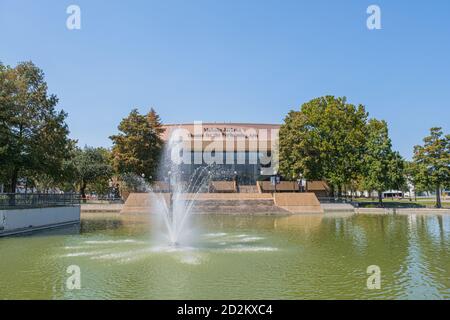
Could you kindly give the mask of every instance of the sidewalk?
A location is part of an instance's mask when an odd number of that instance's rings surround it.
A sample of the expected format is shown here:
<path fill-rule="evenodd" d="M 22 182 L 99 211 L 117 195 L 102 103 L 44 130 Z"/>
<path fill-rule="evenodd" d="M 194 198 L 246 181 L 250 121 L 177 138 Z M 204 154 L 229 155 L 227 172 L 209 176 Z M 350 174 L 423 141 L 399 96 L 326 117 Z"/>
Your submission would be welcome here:
<path fill-rule="evenodd" d="M 97 213 L 104 212 L 119 212 L 123 209 L 123 204 L 81 204 L 81 212 L 92 213 L 99 212 Z"/>

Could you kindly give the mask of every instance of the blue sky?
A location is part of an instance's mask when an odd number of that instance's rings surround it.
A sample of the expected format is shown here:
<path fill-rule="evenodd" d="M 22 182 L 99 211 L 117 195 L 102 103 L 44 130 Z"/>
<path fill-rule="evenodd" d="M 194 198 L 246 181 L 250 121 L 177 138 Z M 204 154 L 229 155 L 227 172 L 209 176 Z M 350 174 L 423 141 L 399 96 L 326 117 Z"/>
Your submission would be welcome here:
<path fill-rule="evenodd" d="M 144 113 L 153 106 L 166 123 L 205 121 L 281 123 L 288 111 L 315 97 L 325 95 L 346 96 L 350 102 L 365 105 L 371 116 L 386 120 L 389 124 L 394 146 L 404 157 L 411 157 L 413 145 L 418 144 L 432 126 L 442 126 L 448 134 L 450 126 L 450 1 L 399 1 L 332 0 L 328 1 L 216 0 L 107 1 L 103 0 L 0 0 L 0 61 L 13 66 L 20 61 L 31 60 L 45 71 L 50 91 L 60 98 L 60 107 L 69 113 L 68 122 L 72 137 L 78 139 L 80 145 L 110 146 L 109 136 L 116 133 L 118 122 L 136 106 Z M 366 8 L 373 3 L 379 5 L 382 13 L 382 30 L 369 31 L 366 26 Z M 81 7 L 82 30 L 70 31 L 66 28 L 66 9 L 72 3 Z"/>

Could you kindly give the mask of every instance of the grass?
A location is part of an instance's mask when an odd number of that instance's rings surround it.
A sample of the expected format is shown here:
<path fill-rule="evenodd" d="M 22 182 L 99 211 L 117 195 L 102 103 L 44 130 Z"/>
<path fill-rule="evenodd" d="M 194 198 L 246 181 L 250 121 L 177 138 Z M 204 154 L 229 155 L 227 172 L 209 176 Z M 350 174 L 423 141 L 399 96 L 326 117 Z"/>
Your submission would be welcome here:
<path fill-rule="evenodd" d="M 419 199 L 410 201 L 409 199 L 396 199 L 388 198 L 383 200 L 383 206 L 386 208 L 434 208 L 436 203 L 434 199 Z M 358 198 L 353 201 L 358 203 L 360 207 L 367 208 L 376 208 L 380 206 L 377 199 L 374 200 L 370 198 Z M 449 209 L 450 207 L 450 202 L 442 202 L 442 207 Z"/>

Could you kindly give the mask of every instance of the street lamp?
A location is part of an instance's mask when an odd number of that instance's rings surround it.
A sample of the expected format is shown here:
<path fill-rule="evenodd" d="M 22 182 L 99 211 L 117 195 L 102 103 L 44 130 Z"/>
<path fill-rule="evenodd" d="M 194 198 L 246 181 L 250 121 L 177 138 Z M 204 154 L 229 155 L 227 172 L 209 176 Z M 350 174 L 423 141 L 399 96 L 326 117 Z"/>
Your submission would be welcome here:
<path fill-rule="evenodd" d="M 301 172 L 299 175 L 299 186 L 301 190 L 299 191 L 303 192 L 301 193 L 306 192 L 306 182 L 303 177 L 303 175 Z"/>
<path fill-rule="evenodd" d="M 278 177 L 278 173 L 276 169 L 274 172 L 274 189 L 275 193 L 277 193 L 277 189 Z"/>

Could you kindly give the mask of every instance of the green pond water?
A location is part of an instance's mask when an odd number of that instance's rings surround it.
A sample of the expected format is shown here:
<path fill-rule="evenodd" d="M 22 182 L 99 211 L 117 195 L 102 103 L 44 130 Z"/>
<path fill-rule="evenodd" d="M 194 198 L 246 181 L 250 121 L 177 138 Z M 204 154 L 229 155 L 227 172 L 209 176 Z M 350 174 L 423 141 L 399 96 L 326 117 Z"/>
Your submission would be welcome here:
<path fill-rule="evenodd" d="M 189 244 L 175 249 L 156 239 L 150 222 L 143 216 L 121 216 L 114 214 L 92 214 L 84 217 L 81 226 L 38 233 L 27 236 L 0 239 L 0 299 L 450 299 L 450 215 L 376 215 L 328 214 L 321 216 L 264 217 L 212 215 L 193 217 L 194 236 Z M 72 265 L 80 266 L 81 273 L 81 290 L 70 290 L 66 288 L 67 268 Z M 375 264 L 381 268 L 381 290 L 367 289 L 367 267 Z"/>

